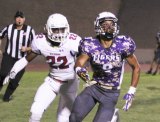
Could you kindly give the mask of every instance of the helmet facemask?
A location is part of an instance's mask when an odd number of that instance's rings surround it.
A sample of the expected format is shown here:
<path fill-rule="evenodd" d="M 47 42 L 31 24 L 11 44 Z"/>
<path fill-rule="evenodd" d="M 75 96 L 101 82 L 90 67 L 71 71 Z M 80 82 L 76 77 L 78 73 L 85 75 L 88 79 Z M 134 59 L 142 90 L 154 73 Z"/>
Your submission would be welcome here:
<path fill-rule="evenodd" d="M 51 15 L 48 19 L 46 26 L 47 32 L 48 37 L 50 40 L 51 41 L 59 43 L 63 42 L 67 37 L 70 31 L 69 25 L 67 20 L 66 17 L 62 16 L 64 15 L 58 14 L 55 14 Z"/>
<path fill-rule="evenodd" d="M 55 42 L 59 42 L 59 43 L 65 40 L 66 37 L 67 39 L 68 32 L 66 30 L 68 29 L 64 28 L 49 28 L 48 31 L 48 37 L 50 40 Z"/>
<path fill-rule="evenodd" d="M 95 26 L 95 31 L 97 35 L 103 37 L 108 40 L 110 40 L 114 38 L 119 33 L 119 29 L 117 23 L 118 20 L 115 16 L 115 15 L 109 12 L 103 12 L 101 13 L 100 13 L 98 17 L 96 19 L 94 24 Z M 110 22 L 107 22 L 108 21 Z"/>

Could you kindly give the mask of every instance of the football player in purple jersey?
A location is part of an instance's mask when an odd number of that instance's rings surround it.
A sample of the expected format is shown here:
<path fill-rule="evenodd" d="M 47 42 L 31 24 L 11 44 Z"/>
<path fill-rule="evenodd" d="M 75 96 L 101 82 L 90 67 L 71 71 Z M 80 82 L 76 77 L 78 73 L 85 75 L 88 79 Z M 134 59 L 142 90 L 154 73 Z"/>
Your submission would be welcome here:
<path fill-rule="evenodd" d="M 70 122 L 81 122 L 93 108 L 98 103 L 98 109 L 94 118 L 93 122 L 119 122 L 118 111 L 115 107 L 117 103 L 120 92 L 121 84 L 123 79 L 124 67 L 125 59 L 132 68 L 132 74 L 131 83 L 128 92 L 124 96 L 125 104 L 123 110 L 127 111 L 130 107 L 135 94 L 137 85 L 139 80 L 140 72 L 140 66 L 134 53 L 136 47 L 135 43 L 131 37 L 123 35 L 118 35 L 119 31 L 119 28 L 117 24 L 118 19 L 113 13 L 109 12 L 103 12 L 98 15 L 95 21 L 94 26 L 95 26 L 96 38 L 84 38 L 81 42 L 80 49 L 82 53 L 77 59 L 75 66 L 75 70 L 78 75 L 86 82 L 87 86 L 77 97 L 74 103 L 72 111 L 70 117 Z M 87 71 L 84 66 L 88 60 L 91 65 L 93 71 L 93 75 L 90 81 L 89 75 Z"/>

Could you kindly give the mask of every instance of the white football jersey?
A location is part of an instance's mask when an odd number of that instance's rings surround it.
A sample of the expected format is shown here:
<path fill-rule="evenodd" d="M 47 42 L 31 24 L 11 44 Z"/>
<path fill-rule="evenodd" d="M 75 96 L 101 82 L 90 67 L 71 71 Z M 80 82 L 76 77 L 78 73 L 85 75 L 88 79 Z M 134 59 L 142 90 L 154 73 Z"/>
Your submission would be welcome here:
<path fill-rule="evenodd" d="M 77 34 L 71 33 L 67 36 L 67 39 L 60 44 L 60 46 L 56 47 L 58 46 L 53 47 L 47 40 L 46 36 L 43 34 L 36 35 L 36 36 L 31 45 L 32 49 L 32 51 L 38 54 L 42 55 L 46 58 L 46 62 L 49 64 L 50 68 L 50 73 L 54 78 L 62 81 L 66 81 L 72 79 L 74 79 L 76 74 L 75 73 L 74 69 L 76 54 L 78 53 L 78 49 L 81 38 Z"/>

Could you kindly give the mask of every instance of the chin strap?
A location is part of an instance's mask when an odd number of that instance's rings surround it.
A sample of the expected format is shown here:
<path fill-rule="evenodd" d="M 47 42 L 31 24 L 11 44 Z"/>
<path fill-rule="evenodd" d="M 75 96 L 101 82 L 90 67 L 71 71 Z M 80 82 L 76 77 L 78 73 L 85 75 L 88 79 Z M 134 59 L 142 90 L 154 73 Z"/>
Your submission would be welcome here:
<path fill-rule="evenodd" d="M 102 34 L 101 37 L 105 39 L 103 40 L 111 40 L 115 37 L 112 36 L 114 35 L 110 33 L 104 33 L 106 34 Z"/>

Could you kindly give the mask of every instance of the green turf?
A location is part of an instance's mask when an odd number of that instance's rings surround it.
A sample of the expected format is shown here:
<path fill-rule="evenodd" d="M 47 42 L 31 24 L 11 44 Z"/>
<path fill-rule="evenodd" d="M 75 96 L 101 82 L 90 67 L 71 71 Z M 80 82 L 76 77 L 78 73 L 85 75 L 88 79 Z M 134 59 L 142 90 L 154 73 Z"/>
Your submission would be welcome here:
<path fill-rule="evenodd" d="M 132 107 L 128 112 L 124 112 L 122 109 L 124 102 L 122 99 L 123 96 L 127 91 L 129 87 L 131 74 L 129 73 L 125 73 L 123 82 L 121 92 L 117 106 L 120 110 L 120 114 L 121 122 L 160 122 L 160 114 L 159 116 L 160 110 L 160 76 L 159 74 L 155 76 L 143 74 L 142 72 L 135 99 Z M 26 72 L 24 76 L 21 81 L 20 85 L 14 94 L 13 99 L 11 102 L 7 103 L 2 102 L 0 98 L 0 122 L 28 122 L 28 120 L 30 113 L 29 111 L 36 91 L 39 86 L 43 81 L 43 80 L 47 74 L 47 72 Z M 58 96 L 57 98 L 51 105 L 44 114 L 43 119 L 42 117 L 42 122 L 56 122 L 56 113 L 58 100 Z M 94 116 L 96 111 L 96 106 L 91 113 L 87 116 L 83 122 L 92 122 Z M 5 85 L 4 87 L 0 93 L 0 97 L 1 99 L 3 94 L 6 87 Z M 80 85 L 80 90 L 82 90 L 82 81 Z"/>

